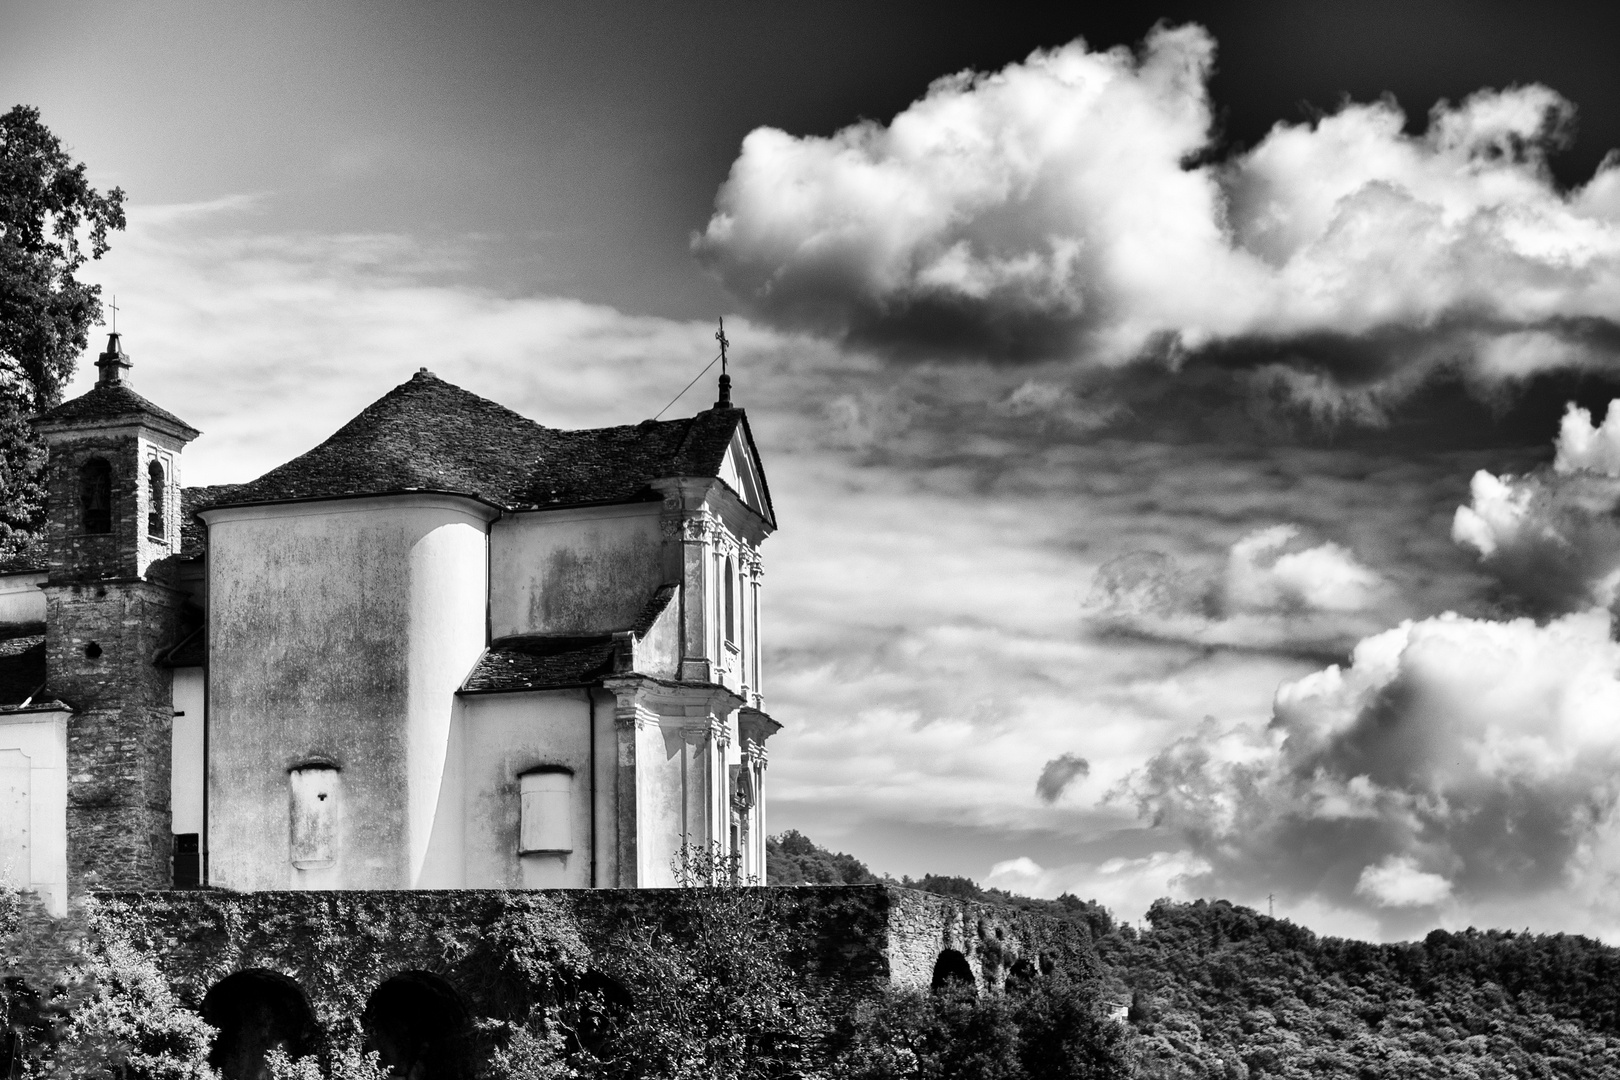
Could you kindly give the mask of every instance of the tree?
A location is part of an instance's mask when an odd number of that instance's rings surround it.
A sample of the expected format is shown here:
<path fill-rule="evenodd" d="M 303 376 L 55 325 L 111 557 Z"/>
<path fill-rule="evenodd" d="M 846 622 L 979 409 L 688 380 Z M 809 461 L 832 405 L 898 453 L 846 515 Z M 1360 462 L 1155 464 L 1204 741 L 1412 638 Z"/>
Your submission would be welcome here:
<path fill-rule="evenodd" d="M 41 526 L 43 454 L 27 421 L 31 414 L 55 405 L 88 343 L 88 329 L 101 318 L 100 287 L 80 282 L 75 275 L 87 259 L 97 259 L 108 250 L 107 233 L 124 228 L 123 193 L 118 187 L 103 195 L 88 184 L 85 165 L 73 162 L 59 140 L 41 121 L 38 109 L 19 104 L 0 117 L 0 558 L 12 555 Z"/>

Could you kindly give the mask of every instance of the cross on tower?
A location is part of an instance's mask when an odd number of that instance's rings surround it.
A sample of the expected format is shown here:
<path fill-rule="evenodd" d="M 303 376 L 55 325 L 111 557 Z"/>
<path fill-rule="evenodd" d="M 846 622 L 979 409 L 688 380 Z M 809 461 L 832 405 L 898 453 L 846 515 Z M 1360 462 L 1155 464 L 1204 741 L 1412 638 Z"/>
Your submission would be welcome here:
<path fill-rule="evenodd" d="M 108 306 L 112 312 L 111 331 L 115 335 L 117 332 L 116 321 L 119 308 L 116 302 L 116 294 L 113 294 Z"/>
<path fill-rule="evenodd" d="M 730 390 L 731 380 L 727 370 L 728 357 L 727 352 L 729 342 L 724 333 L 723 316 L 719 320 L 719 328 L 715 336 L 720 346 L 720 359 L 722 366 L 722 372 L 719 378 L 719 398 L 716 403 L 715 408 L 731 408 Z"/>

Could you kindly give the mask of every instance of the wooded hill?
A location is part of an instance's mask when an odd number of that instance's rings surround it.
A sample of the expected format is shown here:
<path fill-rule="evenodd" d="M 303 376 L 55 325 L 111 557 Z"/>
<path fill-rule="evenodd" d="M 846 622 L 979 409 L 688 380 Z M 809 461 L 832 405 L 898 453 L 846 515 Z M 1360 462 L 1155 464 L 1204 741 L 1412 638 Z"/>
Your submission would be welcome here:
<path fill-rule="evenodd" d="M 1103 999 L 1127 1004 L 1135 1071 L 1140 1077 L 1439 1078 L 1551 1077 L 1620 1078 L 1620 950 L 1578 935 L 1436 930 L 1420 942 L 1377 944 L 1324 936 L 1226 901 L 1156 902 L 1141 929 L 1117 925 L 1102 906 L 1070 896 L 1043 901 L 978 887 L 968 879 L 930 876 L 900 884 L 1029 909 L 1084 923 L 1091 930 L 1104 973 Z M 821 849 L 795 832 L 771 842 L 771 880 L 788 885 L 797 880 L 878 880 L 858 859 Z"/>

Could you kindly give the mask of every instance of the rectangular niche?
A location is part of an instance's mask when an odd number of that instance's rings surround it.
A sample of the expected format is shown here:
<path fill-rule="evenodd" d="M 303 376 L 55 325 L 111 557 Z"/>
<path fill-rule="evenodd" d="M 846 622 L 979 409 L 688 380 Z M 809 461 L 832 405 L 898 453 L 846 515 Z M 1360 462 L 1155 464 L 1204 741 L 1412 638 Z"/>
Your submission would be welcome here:
<path fill-rule="evenodd" d="M 292 865 L 301 870 L 321 869 L 335 865 L 337 850 L 337 809 L 340 791 L 340 771 L 333 765 L 313 764 L 295 768 L 289 771 L 291 824 L 290 835 L 290 854 Z"/>
<path fill-rule="evenodd" d="M 566 853 L 572 851 L 572 773 L 559 767 L 531 771 L 520 776 L 521 820 L 519 854 L 544 853 Z"/>

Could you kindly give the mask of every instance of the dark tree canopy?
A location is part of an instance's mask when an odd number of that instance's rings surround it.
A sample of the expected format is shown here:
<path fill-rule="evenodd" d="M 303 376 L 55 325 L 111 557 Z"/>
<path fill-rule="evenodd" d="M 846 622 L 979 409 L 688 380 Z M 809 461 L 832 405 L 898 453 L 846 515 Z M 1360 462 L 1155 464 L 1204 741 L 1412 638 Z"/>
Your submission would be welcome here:
<path fill-rule="evenodd" d="M 11 555 L 38 529 L 43 502 L 41 479 L 43 456 L 27 422 L 27 416 L 56 404 L 88 342 L 88 329 L 101 318 L 100 287 L 80 282 L 75 275 L 84 262 L 106 253 L 108 231 L 124 228 L 123 193 L 118 187 L 103 195 L 88 184 L 85 164 L 73 162 L 59 139 L 41 122 L 38 109 L 18 104 L 0 117 L 0 558 Z"/>

